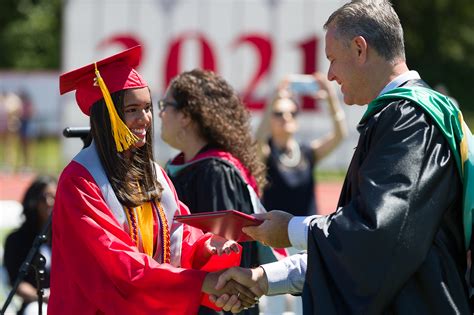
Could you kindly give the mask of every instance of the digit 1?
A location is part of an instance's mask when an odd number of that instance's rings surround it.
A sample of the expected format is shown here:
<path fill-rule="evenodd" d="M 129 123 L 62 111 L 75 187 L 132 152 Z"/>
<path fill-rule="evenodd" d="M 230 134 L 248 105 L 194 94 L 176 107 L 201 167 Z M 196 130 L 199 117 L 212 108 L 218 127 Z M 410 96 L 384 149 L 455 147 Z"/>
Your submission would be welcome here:
<path fill-rule="evenodd" d="M 318 59 L 318 46 L 319 40 L 316 36 L 312 36 L 302 41 L 297 45 L 300 49 L 303 55 L 302 62 L 302 73 L 307 74 L 311 74 L 317 71 L 318 67 L 317 65 Z M 305 109 L 315 110 L 318 111 L 319 107 L 317 101 L 311 97 L 305 96 L 302 101 L 302 108 Z"/>

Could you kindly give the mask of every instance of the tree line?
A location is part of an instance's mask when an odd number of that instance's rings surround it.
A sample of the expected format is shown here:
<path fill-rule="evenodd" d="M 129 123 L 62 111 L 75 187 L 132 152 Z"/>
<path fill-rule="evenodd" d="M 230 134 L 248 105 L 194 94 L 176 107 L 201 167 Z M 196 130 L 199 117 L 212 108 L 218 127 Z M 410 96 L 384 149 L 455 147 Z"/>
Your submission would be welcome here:
<path fill-rule="evenodd" d="M 448 90 L 450 95 L 457 99 L 463 110 L 469 112 L 474 116 L 474 102 L 470 96 L 470 90 L 474 82 L 474 0 L 392 0 L 393 4 L 400 17 L 405 33 L 405 41 L 407 56 L 407 62 L 410 68 L 418 70 L 424 79 L 432 86 L 443 84 Z M 0 69 L 17 70 L 59 70 L 61 57 L 62 11 L 62 6 L 66 0 L 2 0 L 0 4 Z"/>

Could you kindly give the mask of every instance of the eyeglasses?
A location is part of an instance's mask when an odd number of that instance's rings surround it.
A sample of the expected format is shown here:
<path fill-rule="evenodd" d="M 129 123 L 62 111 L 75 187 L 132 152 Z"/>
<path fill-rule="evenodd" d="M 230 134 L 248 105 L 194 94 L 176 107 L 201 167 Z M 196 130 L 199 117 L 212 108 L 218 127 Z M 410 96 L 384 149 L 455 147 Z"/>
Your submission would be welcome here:
<path fill-rule="evenodd" d="M 171 106 L 175 108 L 178 107 L 178 103 L 176 102 L 165 100 L 163 99 L 158 101 L 158 109 L 160 112 L 164 111 L 167 106 Z"/>
<path fill-rule="evenodd" d="M 280 118 L 284 118 L 282 117 L 286 114 L 290 114 L 294 119 L 298 114 L 298 111 L 290 111 L 286 112 L 278 111 L 273 111 L 272 113 L 274 117 Z"/>

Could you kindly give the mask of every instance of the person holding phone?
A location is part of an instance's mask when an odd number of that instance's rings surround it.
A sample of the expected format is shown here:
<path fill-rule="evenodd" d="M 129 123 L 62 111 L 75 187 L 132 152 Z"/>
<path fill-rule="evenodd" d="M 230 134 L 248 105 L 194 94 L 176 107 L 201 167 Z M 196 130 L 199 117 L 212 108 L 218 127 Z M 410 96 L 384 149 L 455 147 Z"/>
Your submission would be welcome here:
<path fill-rule="evenodd" d="M 268 183 L 263 192 L 262 203 L 267 210 L 278 209 L 286 211 L 294 215 L 303 216 L 316 214 L 317 210 L 314 192 L 315 184 L 313 176 L 313 170 L 315 165 L 335 149 L 347 135 L 347 130 L 344 112 L 341 108 L 335 91 L 329 82 L 322 73 L 316 73 L 312 75 L 289 75 L 283 79 L 279 85 L 275 98 L 267 106 L 256 134 L 261 160 L 265 162 L 267 167 L 267 179 Z M 317 99 L 326 101 L 328 105 L 331 119 L 333 123 L 333 129 L 323 136 L 313 139 L 309 145 L 298 143 L 295 137 L 298 127 L 297 117 L 300 112 L 298 105 L 293 97 L 302 94 L 310 95 Z"/>

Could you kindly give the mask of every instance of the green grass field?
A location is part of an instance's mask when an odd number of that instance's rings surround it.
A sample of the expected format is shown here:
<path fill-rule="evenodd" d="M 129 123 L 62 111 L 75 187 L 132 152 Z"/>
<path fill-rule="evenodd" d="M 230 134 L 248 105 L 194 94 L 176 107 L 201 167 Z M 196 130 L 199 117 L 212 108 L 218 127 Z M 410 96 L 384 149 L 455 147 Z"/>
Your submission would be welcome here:
<path fill-rule="evenodd" d="M 13 147 L 13 157 L 6 158 L 4 146 L 0 146 L 0 169 L 21 171 L 27 169 L 30 171 L 37 173 L 43 173 L 58 176 L 65 165 L 65 162 L 61 160 L 62 152 L 61 154 L 60 138 L 49 137 L 51 138 L 41 139 L 32 142 L 31 147 L 31 154 L 33 158 L 26 168 L 18 150 L 18 142 Z M 315 174 L 317 181 L 342 181 L 346 170 L 329 171 L 316 169 Z"/>
<path fill-rule="evenodd" d="M 22 146 L 18 140 L 14 138 L 7 141 L 8 142 L 2 141 L 0 148 L 0 170 L 5 171 L 31 171 L 37 173 L 49 174 L 54 175 L 58 175 L 64 166 L 64 162 L 62 160 L 62 156 L 60 144 L 60 139 L 57 137 L 46 137 L 32 140 L 29 146 L 30 155 L 29 162 L 26 162 L 21 150 Z"/>
<path fill-rule="evenodd" d="M 31 157 L 30 162 L 26 166 L 23 160 L 22 155 L 20 150 L 21 146 L 17 138 L 11 143 L 5 143 L 0 137 L 0 171 L 17 171 L 28 170 L 37 173 L 43 173 L 58 176 L 65 165 L 65 161 L 62 161 L 61 142 L 59 137 L 46 137 L 36 139 L 31 142 Z M 343 180 L 346 170 L 329 171 L 316 169 L 316 177 L 318 181 L 339 181 Z M 474 113 L 469 112 L 465 112 L 464 117 L 466 122 L 472 131 L 474 127 Z"/>
<path fill-rule="evenodd" d="M 316 183 L 321 182 L 341 182 L 343 181 L 346 174 L 347 169 L 339 170 L 320 170 L 316 168 L 315 173 L 316 179 Z"/>

